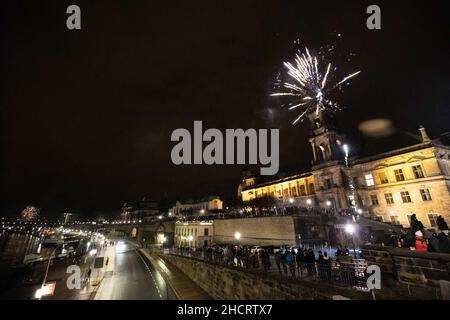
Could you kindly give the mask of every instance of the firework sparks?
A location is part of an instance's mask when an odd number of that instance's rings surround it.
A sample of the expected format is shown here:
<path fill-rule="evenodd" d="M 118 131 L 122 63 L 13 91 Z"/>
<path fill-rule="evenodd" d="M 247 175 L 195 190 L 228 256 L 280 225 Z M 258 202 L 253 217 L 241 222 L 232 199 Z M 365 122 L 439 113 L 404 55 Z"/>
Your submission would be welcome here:
<path fill-rule="evenodd" d="M 21 214 L 22 220 L 27 221 L 32 221 L 37 219 L 39 215 L 39 209 L 33 206 L 27 206 L 26 208 L 22 210 Z"/>
<path fill-rule="evenodd" d="M 303 121 L 306 115 L 314 111 L 318 114 L 320 110 L 328 109 L 334 111 L 340 110 L 338 104 L 329 97 L 332 91 L 339 88 L 361 72 L 359 71 L 350 74 L 339 81 L 333 81 L 337 77 L 332 73 L 337 69 L 333 67 L 332 63 L 328 63 L 326 67 L 322 69 L 322 65 L 316 56 L 311 55 L 306 47 L 303 51 L 299 50 L 295 57 L 294 62 L 284 62 L 290 82 L 286 81 L 279 82 L 277 86 L 279 91 L 270 95 L 274 97 L 290 97 L 290 101 L 287 106 L 289 110 L 297 109 L 300 113 L 293 123 L 294 125 L 299 121 Z"/>

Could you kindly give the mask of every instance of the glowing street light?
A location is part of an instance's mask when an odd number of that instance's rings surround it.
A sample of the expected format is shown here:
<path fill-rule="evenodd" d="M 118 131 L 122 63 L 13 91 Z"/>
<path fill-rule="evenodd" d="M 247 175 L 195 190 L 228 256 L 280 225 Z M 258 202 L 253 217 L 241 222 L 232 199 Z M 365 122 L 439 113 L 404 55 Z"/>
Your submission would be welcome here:
<path fill-rule="evenodd" d="M 311 199 L 307 199 L 306 203 L 308 204 L 306 205 L 311 205 L 312 204 L 312 200 Z"/>
<path fill-rule="evenodd" d="M 345 227 L 345 231 L 351 235 L 353 235 L 353 234 L 355 230 L 355 226 L 352 224 L 347 224 Z"/>
<path fill-rule="evenodd" d="M 354 258 L 357 259 L 356 248 L 354 238 L 353 236 L 355 231 L 355 227 L 354 225 L 349 223 L 345 226 L 345 230 L 351 237 L 353 245 L 354 254 Z"/>
<path fill-rule="evenodd" d="M 349 148 L 347 144 L 344 144 L 343 147 L 344 152 L 346 157 L 347 158 L 349 154 Z"/>
<path fill-rule="evenodd" d="M 292 205 L 294 203 L 294 199 L 293 198 L 289 198 L 289 201 Z"/>
<path fill-rule="evenodd" d="M 326 204 L 329 208 L 332 204 L 331 201 L 327 200 L 329 201 L 326 201 Z"/>
<path fill-rule="evenodd" d="M 236 240 L 240 240 L 241 236 L 241 233 L 239 232 L 235 232 L 234 237 Z"/>

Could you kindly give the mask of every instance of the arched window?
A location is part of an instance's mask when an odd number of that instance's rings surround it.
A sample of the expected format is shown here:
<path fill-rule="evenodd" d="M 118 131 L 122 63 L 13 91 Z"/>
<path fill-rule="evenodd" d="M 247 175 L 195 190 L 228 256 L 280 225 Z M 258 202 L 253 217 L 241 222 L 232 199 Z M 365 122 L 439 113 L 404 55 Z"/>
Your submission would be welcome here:
<path fill-rule="evenodd" d="M 310 195 L 311 194 L 315 194 L 315 188 L 314 183 L 310 183 L 309 186 Z"/>
<path fill-rule="evenodd" d="M 301 196 L 305 196 L 306 194 L 306 190 L 305 185 L 300 185 L 300 194 Z"/>

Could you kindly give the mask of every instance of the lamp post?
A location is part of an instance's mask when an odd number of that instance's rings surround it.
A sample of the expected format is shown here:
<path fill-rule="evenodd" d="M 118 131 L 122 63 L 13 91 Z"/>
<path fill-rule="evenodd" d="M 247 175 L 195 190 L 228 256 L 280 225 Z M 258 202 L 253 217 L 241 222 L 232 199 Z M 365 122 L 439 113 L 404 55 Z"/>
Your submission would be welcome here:
<path fill-rule="evenodd" d="M 347 224 L 345 227 L 345 231 L 351 236 L 353 247 L 354 252 L 354 256 L 355 260 L 357 259 L 356 248 L 354 239 L 353 235 L 355 231 L 355 226 L 352 224 Z"/>
<path fill-rule="evenodd" d="M 41 288 L 36 291 L 36 297 L 39 299 L 41 299 L 42 295 L 42 291 L 45 286 L 46 281 L 48 274 L 49 269 L 51 260 L 56 251 L 59 247 L 64 246 L 64 244 L 59 244 L 61 245 L 57 245 L 51 253 L 48 261 L 44 278 L 42 283 Z"/>

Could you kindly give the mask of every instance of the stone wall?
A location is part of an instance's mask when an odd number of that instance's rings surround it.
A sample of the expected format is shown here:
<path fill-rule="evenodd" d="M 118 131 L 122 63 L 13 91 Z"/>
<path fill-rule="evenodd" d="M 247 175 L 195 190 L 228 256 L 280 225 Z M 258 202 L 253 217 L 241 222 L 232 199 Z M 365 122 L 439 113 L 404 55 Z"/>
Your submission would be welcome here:
<path fill-rule="evenodd" d="M 405 283 L 435 287 L 440 287 L 439 281 L 442 280 L 450 281 L 450 254 L 436 253 L 427 253 L 411 251 L 405 248 L 396 248 L 380 246 L 362 246 L 362 253 L 368 264 L 375 264 L 379 266 L 384 274 Z"/>
<path fill-rule="evenodd" d="M 265 299 L 284 300 L 317 300 L 332 299 L 333 296 L 339 295 L 353 299 L 371 299 L 370 293 L 364 293 L 349 289 L 332 286 L 328 284 L 317 282 L 313 282 L 297 279 L 293 279 L 283 278 L 273 275 L 262 274 L 257 271 L 242 271 L 242 269 L 222 266 L 195 259 L 171 255 L 161 255 L 161 258 L 175 266 L 181 270 L 211 296 L 215 299 L 227 300 L 234 299 L 240 300 L 242 299 L 261 300 Z"/>
<path fill-rule="evenodd" d="M 261 246 L 268 245 L 289 245 L 298 244 L 300 240 L 299 234 L 302 242 L 312 242 L 322 243 L 328 240 L 321 217 L 317 215 L 306 215 L 304 216 L 283 216 L 261 217 L 233 219 L 222 219 L 214 220 L 214 242 L 219 244 L 224 243 L 235 243 L 237 242 L 234 236 L 237 231 L 241 236 L 238 243 L 249 245 L 257 245 Z"/>
<path fill-rule="evenodd" d="M 296 241 L 293 217 L 289 216 L 282 216 L 278 217 L 270 217 L 250 218 L 214 220 L 214 243 L 231 243 L 236 242 L 234 235 L 238 231 L 241 235 L 240 243 L 252 245 L 272 245 L 295 244 Z"/>

